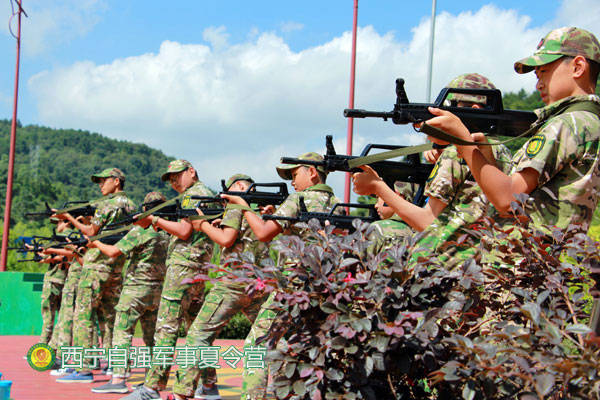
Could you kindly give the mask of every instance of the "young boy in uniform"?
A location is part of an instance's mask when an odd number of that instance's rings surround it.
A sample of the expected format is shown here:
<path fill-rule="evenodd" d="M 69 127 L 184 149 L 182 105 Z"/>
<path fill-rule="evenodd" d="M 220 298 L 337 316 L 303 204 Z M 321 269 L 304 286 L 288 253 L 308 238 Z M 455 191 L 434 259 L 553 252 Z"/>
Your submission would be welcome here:
<path fill-rule="evenodd" d="M 165 263 L 170 236 L 162 230 L 155 231 L 151 226 L 145 228 L 136 225 L 118 242 L 114 245 L 105 244 L 99 241 L 89 242 L 88 247 L 97 248 L 104 254 L 112 258 L 125 254 L 129 257 L 129 265 L 119 300 L 116 308 L 117 312 L 113 337 L 113 347 L 129 349 L 131 345 L 136 325 L 139 319 L 142 329 L 145 346 L 154 347 L 154 335 L 161 292 L 166 269 Z M 91 392 L 100 393 L 127 393 L 129 390 L 125 382 L 130 373 L 130 367 L 128 362 L 126 367 L 114 367 L 111 381 L 101 386 L 93 388 Z M 166 198 L 159 192 L 149 192 L 144 199 L 144 204 L 164 202 Z"/>
<path fill-rule="evenodd" d="M 156 229 L 160 228 L 171 235 L 166 262 L 167 269 L 163 285 L 158 313 L 157 325 L 154 338 L 155 346 L 159 347 L 175 347 L 180 327 L 185 315 L 193 300 L 204 296 L 204 287 L 203 283 L 189 284 L 182 284 L 183 280 L 192 278 L 202 272 L 206 272 L 205 265 L 209 263 L 213 253 L 213 242 L 202 232 L 194 232 L 191 222 L 186 219 L 171 221 L 155 216 L 149 216 L 135 223 L 144 226 L 150 224 Z M 182 195 L 197 196 L 211 196 L 215 195 L 206 185 L 199 180 L 196 171 L 188 160 L 179 159 L 170 162 L 166 172 L 162 176 L 163 181 L 169 181 L 173 189 Z M 121 400 L 142 400 L 161 399 L 159 391 L 164 390 L 168 381 L 170 370 L 170 365 L 164 366 L 157 362 L 151 366 L 146 375 L 144 383 L 133 392 Z M 216 371 L 211 368 L 208 372 L 208 384 L 216 382 Z"/>
<path fill-rule="evenodd" d="M 267 297 L 262 293 L 246 294 L 246 285 L 234 282 L 222 273 L 219 279 L 207 294 L 201 309 L 189 330 L 185 346 L 197 347 L 202 346 L 211 346 L 218 334 L 237 312 L 243 312 L 251 322 L 255 320 L 261 305 Z M 262 259 L 269 257 L 268 246 L 257 239 L 253 233 L 239 208 L 227 206 L 220 224 L 215 226 L 205 219 L 192 221 L 194 228 L 204 232 L 214 241 L 222 247 L 221 260 L 222 268 L 229 269 L 228 260 L 233 254 L 251 253 L 253 257 L 253 264 L 259 266 Z M 173 390 L 176 399 L 185 399 L 193 397 L 199 379 L 204 372 L 196 366 L 178 369 Z M 246 192 L 254 181 L 246 174 L 235 174 L 228 179 L 226 185 L 228 191 Z M 209 394 L 210 388 L 202 386 L 202 393 Z M 198 214 L 203 215 L 199 209 Z"/>
<path fill-rule="evenodd" d="M 102 338 L 102 345 L 107 355 L 109 350 L 112 346 L 112 335 L 116 313 L 115 308 L 119 298 L 122 285 L 122 269 L 126 260 L 124 256 L 113 258 L 104 255 L 97 249 L 89 249 L 85 254 L 82 275 L 78 283 L 74 316 L 73 339 L 74 345 L 89 349 L 93 346 L 94 318 L 97 316 L 100 325 Z M 92 182 L 97 183 L 104 197 L 95 204 L 96 210 L 90 224 L 85 224 L 78 220 L 68 213 L 57 215 L 58 218 L 67 220 L 85 235 L 94 236 L 106 225 L 118 221 L 121 217 L 134 211 L 135 207 L 133 203 L 124 192 L 125 176 L 122 171 L 117 168 L 109 168 L 91 176 Z M 84 357 L 83 368 L 71 374 L 58 378 L 56 382 L 67 383 L 77 382 L 88 383 L 94 382 L 89 359 Z"/>
<path fill-rule="evenodd" d="M 339 202 L 331 187 L 325 184 L 327 174 L 323 167 L 299 164 L 277 166 L 277 171 L 280 177 L 286 180 L 291 180 L 296 193 L 290 194 L 274 213 L 276 216 L 295 217 L 300 213 L 300 198 L 303 198 L 308 212 L 326 212 Z M 247 206 L 243 213 L 250 227 L 258 239 L 266 243 L 281 233 L 288 233 L 302 236 L 302 231 L 292 226 L 290 221 L 263 220 L 260 216 L 251 211 L 248 205 L 242 198 L 235 196 L 225 196 L 230 203 Z M 244 344 L 245 347 L 255 346 L 256 340 L 268 333 L 277 315 L 277 311 L 272 308 L 275 292 L 273 292 L 263 304 Z M 268 375 L 266 369 L 243 369 L 242 399 L 263 399 L 266 393 Z M 311 152 L 297 157 L 301 160 L 323 161 L 323 157 L 317 153 Z"/>
<path fill-rule="evenodd" d="M 466 162 L 479 186 L 501 216 L 508 216 L 516 195 L 524 193 L 534 199 L 526 205 L 533 224 L 543 230 L 545 226 L 555 226 L 563 230 L 572 225 L 578 226 L 580 231 L 587 232 L 598 198 L 597 193 L 600 183 L 599 159 L 600 117 L 600 99 L 594 93 L 600 64 L 600 44 L 592 33 L 578 28 L 566 27 L 553 30 L 540 42 L 534 55 L 515 62 L 514 68 L 518 74 L 535 71 L 538 81 L 536 87 L 547 106 L 535 111 L 539 119 L 531 126 L 536 130 L 534 135 L 513 157 L 514 166 L 510 174 L 505 173 L 485 158 L 478 146 L 455 145 L 458 153 Z M 471 140 L 471 134 L 456 116 L 448 112 L 431 108 L 431 112 L 437 116 L 426 123 L 465 140 Z"/>
<path fill-rule="evenodd" d="M 378 180 L 370 167 L 366 172 L 353 175 L 355 192 L 361 194 L 366 190 L 372 190 L 394 209 L 399 216 L 415 229 L 426 234 L 414 247 L 420 250 L 418 254 L 438 252 L 443 244 L 455 239 L 461 234 L 463 229 L 484 215 L 488 202 L 471 175 L 467 165 L 461 160 L 454 147 L 450 146 L 441 152 L 426 184 L 425 194 L 428 198 L 428 204 L 421 208 L 395 195 L 382 181 Z M 446 86 L 450 88 L 466 88 L 492 89 L 496 87 L 485 77 L 476 73 L 468 73 L 455 78 Z M 510 170 L 512 154 L 503 144 L 487 147 L 485 155 L 490 162 L 506 171 Z M 448 100 L 461 107 L 483 108 L 486 102 L 485 96 L 452 93 Z M 456 256 L 456 262 L 465 258 L 468 252 L 463 255 L 456 246 L 443 251 L 443 259 L 447 263 L 451 256 Z"/>

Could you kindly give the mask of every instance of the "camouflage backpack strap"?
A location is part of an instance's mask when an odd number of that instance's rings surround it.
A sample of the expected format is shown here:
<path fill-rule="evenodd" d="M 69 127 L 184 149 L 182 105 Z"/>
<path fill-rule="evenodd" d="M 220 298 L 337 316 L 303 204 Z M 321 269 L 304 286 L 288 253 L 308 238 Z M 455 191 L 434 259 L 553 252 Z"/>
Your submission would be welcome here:
<path fill-rule="evenodd" d="M 562 110 L 561 110 L 560 114 L 565 113 L 577 111 L 586 111 L 596 115 L 600 118 L 600 104 L 589 100 L 573 103 Z"/>

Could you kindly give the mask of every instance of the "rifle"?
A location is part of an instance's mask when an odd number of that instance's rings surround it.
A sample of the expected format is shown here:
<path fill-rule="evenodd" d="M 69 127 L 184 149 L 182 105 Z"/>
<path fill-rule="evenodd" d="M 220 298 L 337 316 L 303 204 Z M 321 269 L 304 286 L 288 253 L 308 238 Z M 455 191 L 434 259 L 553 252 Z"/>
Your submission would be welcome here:
<path fill-rule="evenodd" d="M 380 219 L 375 209 L 373 204 L 349 203 L 336 203 L 329 212 L 309 212 L 306 207 L 303 197 L 300 197 L 299 202 L 300 213 L 295 217 L 278 216 L 268 214 L 261 216 L 265 220 L 275 220 L 290 221 L 295 223 L 300 222 L 307 222 L 314 218 L 316 219 L 322 224 L 326 221 L 330 221 L 330 224 L 340 229 L 347 229 L 351 232 L 355 230 L 355 229 L 352 223 L 356 218 L 364 222 L 371 223 Z M 346 207 L 353 208 L 367 209 L 369 211 L 369 215 L 364 217 L 348 215 L 339 215 L 333 214 L 338 207 L 342 208 Z"/>
<path fill-rule="evenodd" d="M 381 118 L 385 121 L 391 119 L 394 124 L 405 124 L 422 122 L 435 117 L 428 111 L 428 107 L 433 107 L 449 111 L 458 116 L 470 132 L 483 132 L 489 134 L 515 137 L 526 131 L 537 118 L 533 112 L 516 110 L 504 110 L 501 91 L 496 89 L 443 88 L 433 104 L 423 103 L 410 103 L 404 88 L 404 79 L 398 78 L 396 82 L 396 102 L 392 111 L 387 112 L 375 111 L 368 111 L 360 109 L 344 109 L 345 118 Z M 450 94 L 465 94 L 473 96 L 484 96 L 486 100 L 484 108 L 457 107 L 452 100 L 448 106 L 446 100 Z"/>
<path fill-rule="evenodd" d="M 152 215 L 173 221 L 192 216 L 197 216 L 196 208 L 200 208 L 205 215 L 219 215 L 223 213 L 225 209 L 206 206 L 218 203 L 222 204 L 225 200 L 217 196 L 184 196 L 181 200 L 177 199 L 174 203 L 166 206 L 152 213 Z M 122 219 L 106 226 L 102 229 L 108 231 L 113 230 L 119 227 L 131 224 L 138 220 L 138 215 L 163 203 L 163 201 L 159 200 L 147 203 L 143 203 L 140 207 L 140 210 L 126 216 Z"/>
<path fill-rule="evenodd" d="M 221 180 L 221 183 L 223 190 L 220 194 L 240 196 L 249 204 L 255 204 L 259 206 L 274 205 L 279 205 L 285 201 L 289 194 L 288 193 L 287 185 L 283 182 L 267 183 L 252 183 L 250 187 L 244 192 L 236 191 L 229 191 L 225 184 L 225 180 Z M 258 188 L 278 188 L 277 192 L 255 190 Z"/>
<path fill-rule="evenodd" d="M 15 240 L 18 246 L 8 248 L 8 250 L 14 250 L 24 255 L 29 252 L 33 252 L 35 258 L 31 259 L 21 259 L 17 262 L 24 262 L 33 261 L 38 262 L 42 260 L 42 258 L 38 253 L 45 249 L 44 242 L 55 242 L 58 244 L 63 246 L 72 242 L 70 240 L 77 240 L 83 236 L 77 232 L 73 232 L 68 235 L 58 235 L 53 229 L 53 237 L 48 237 L 36 235 L 32 236 L 21 236 Z"/>
<path fill-rule="evenodd" d="M 26 213 L 25 216 L 31 218 L 35 218 L 39 217 L 48 218 L 55 214 L 69 213 L 75 218 L 82 216 L 93 216 L 95 212 L 96 208 L 90 205 L 90 201 L 69 201 L 64 203 L 62 207 L 56 211 L 52 211 L 52 209 L 46 201 L 45 204 L 46 210 L 40 212 L 36 212 Z"/>
<path fill-rule="evenodd" d="M 423 194 L 425 184 L 433 168 L 433 165 L 421 163 L 420 154 L 411 154 L 406 157 L 406 161 L 380 161 L 369 164 L 379 175 L 385 182 L 389 186 L 393 188 L 395 181 L 400 181 L 418 184 L 419 188 L 412 202 L 422 207 L 424 200 Z M 361 168 L 350 168 L 347 161 L 360 157 L 364 157 L 373 149 L 379 149 L 392 150 L 405 147 L 405 146 L 381 144 L 367 144 L 359 156 L 352 156 L 337 154 L 333 144 L 333 140 L 331 135 L 326 135 L 326 153 L 323 161 L 301 160 L 296 158 L 284 157 L 281 158 L 281 163 L 286 164 L 300 164 L 318 166 L 324 167 L 327 172 L 335 171 L 356 172 L 361 172 Z"/>

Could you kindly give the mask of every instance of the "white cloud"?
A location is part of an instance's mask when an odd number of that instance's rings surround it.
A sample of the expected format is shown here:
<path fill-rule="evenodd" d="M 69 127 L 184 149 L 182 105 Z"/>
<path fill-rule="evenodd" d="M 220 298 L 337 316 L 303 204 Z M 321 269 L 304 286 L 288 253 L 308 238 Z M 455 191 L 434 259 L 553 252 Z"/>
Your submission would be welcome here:
<path fill-rule="evenodd" d="M 36 96 L 41 123 L 58 127 L 75 127 L 100 132 L 111 137 L 146 143 L 171 155 L 190 159 L 198 168 L 203 179 L 214 188 L 221 179 L 241 170 L 250 173 L 260 180 L 278 180 L 274 167 L 280 156 L 293 156 L 308 151 L 324 152 L 324 134 L 334 134 L 338 152 L 345 152 L 346 121 L 341 112 L 347 106 L 351 32 L 346 32 L 326 43 L 297 52 L 291 50 L 282 38 L 274 33 L 250 32 L 245 43 L 228 44 L 225 27 L 205 29 L 203 37 L 210 45 L 163 41 L 158 52 L 118 59 L 109 64 L 99 65 L 89 62 L 79 62 L 70 66 L 40 73 L 29 80 L 29 88 Z M 514 61 L 531 53 L 540 39 L 552 26 L 531 27 L 530 17 L 489 5 L 475 11 L 458 14 L 440 13 L 436 25 L 436 41 L 432 90 L 433 96 L 455 76 L 468 72 L 478 72 L 489 77 L 502 91 L 534 90 L 534 74 L 518 75 L 512 70 Z M 358 36 L 356 107 L 377 110 L 390 110 L 395 100 L 394 81 L 397 77 L 405 78 L 409 100 L 424 102 L 429 30 L 429 20 L 423 19 L 412 31 L 412 39 L 407 43 L 399 42 L 392 33 L 380 34 L 371 26 L 360 28 Z M 379 120 L 355 120 L 355 155 L 368 143 L 417 144 L 423 138 L 409 127 L 401 127 Z M 558 18 L 568 22 L 572 6 L 577 0 L 564 3 Z M 343 174 L 333 174 L 331 178 L 341 196 Z"/>
<path fill-rule="evenodd" d="M 290 33 L 290 32 L 302 30 L 304 28 L 304 24 L 292 21 L 288 21 L 280 24 L 280 28 L 281 32 L 286 33 Z"/>
<path fill-rule="evenodd" d="M 101 13 L 107 8 L 104 0 L 51 0 L 30 0 L 23 3 L 23 7 L 29 18 L 22 17 L 22 37 L 27 39 L 22 41 L 23 52 L 28 55 L 37 55 L 87 33 L 99 22 Z M 1 15 L 10 15 L 10 5 L 8 1 L 4 1 L 0 7 Z M 3 33 L 8 34 L 8 28 L 4 28 Z M 16 18 L 12 28 L 16 30 Z"/>

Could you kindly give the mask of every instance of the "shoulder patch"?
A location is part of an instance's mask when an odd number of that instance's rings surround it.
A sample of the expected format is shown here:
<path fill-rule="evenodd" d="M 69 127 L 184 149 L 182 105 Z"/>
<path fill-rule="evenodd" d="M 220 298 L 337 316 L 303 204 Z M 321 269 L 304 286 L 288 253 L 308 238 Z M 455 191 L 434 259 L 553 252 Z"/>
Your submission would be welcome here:
<path fill-rule="evenodd" d="M 526 151 L 527 156 L 531 158 L 535 156 L 540 152 L 544 145 L 547 138 L 543 135 L 536 135 L 530 139 L 527 146 Z"/>
<path fill-rule="evenodd" d="M 184 195 L 181 201 L 181 208 L 184 209 L 189 209 L 194 208 L 194 205 L 192 204 L 191 197 L 190 195 Z"/>
<path fill-rule="evenodd" d="M 436 176 L 438 172 L 439 168 L 439 163 L 436 162 L 427 180 L 427 182 L 428 182 L 434 179 Z"/>

